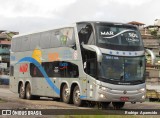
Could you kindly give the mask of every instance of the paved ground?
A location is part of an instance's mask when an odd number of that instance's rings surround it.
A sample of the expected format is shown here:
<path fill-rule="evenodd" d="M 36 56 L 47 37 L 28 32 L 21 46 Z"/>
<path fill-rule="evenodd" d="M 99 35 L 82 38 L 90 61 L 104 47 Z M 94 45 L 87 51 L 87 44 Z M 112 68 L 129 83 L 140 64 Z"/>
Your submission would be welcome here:
<path fill-rule="evenodd" d="M 43 97 L 39 100 L 29 100 L 19 99 L 18 94 L 12 93 L 7 86 L 0 86 L 0 98 L 1 100 L 0 105 L 0 109 L 92 109 L 94 108 L 84 107 L 77 107 L 71 104 L 66 104 L 62 102 L 58 101 L 54 101 L 51 99 Z M 160 103 L 156 102 L 146 102 L 142 103 L 139 103 L 135 104 L 127 103 L 126 104 L 123 109 L 136 109 L 134 110 L 141 109 L 160 109 Z M 113 110 L 112 105 L 111 106 L 110 104 L 109 109 Z M 93 109 L 98 109 L 97 107 Z M 45 117 L 48 118 L 48 116 Z M 37 117 L 40 118 L 42 117 Z M 7 118 L 6 116 L 5 118 Z"/>
<path fill-rule="evenodd" d="M 40 100 L 29 100 L 19 99 L 18 94 L 12 93 L 7 86 L 0 86 L 0 98 L 7 102 L 1 102 L 0 105 L 0 109 L 5 108 L 20 108 L 39 109 L 87 109 L 90 107 L 77 107 L 72 104 L 66 104 L 62 102 L 58 101 L 54 101 L 51 99 L 43 97 L 42 96 Z M 123 109 L 160 109 L 160 102 L 145 102 L 143 103 L 135 103 L 137 104 L 126 103 Z M 110 105 L 109 108 L 112 108 L 112 105 Z"/>

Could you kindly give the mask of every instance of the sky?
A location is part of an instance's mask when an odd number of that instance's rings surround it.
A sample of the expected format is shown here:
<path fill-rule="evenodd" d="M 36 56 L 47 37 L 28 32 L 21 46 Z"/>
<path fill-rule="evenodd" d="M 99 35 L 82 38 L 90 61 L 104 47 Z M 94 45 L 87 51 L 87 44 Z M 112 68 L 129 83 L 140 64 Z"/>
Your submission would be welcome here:
<path fill-rule="evenodd" d="M 0 0 L 0 30 L 6 30 L 19 32 L 20 34 L 23 33 L 34 32 L 43 30 L 48 29 L 52 29 L 63 26 L 71 24 L 78 21 L 109 21 L 126 23 L 132 21 L 136 21 L 141 22 L 147 25 L 153 25 L 155 19 L 160 19 L 160 0 Z"/>

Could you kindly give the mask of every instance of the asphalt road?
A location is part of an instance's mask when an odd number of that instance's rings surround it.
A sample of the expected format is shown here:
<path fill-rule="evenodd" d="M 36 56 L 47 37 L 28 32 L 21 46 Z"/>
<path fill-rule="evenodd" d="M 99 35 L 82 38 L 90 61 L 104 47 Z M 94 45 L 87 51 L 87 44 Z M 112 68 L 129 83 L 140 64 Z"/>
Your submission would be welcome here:
<path fill-rule="evenodd" d="M 13 93 L 8 89 L 10 88 L 6 88 L 2 87 L 4 88 L 0 88 L 0 99 L 2 99 L 2 102 L 0 102 L 0 109 L 4 108 L 7 109 L 91 109 L 93 108 L 85 107 L 77 107 L 72 104 L 66 104 L 62 102 L 58 101 L 53 101 L 52 99 L 43 97 L 39 100 L 30 100 L 20 99 L 18 96 L 18 94 Z M 126 103 L 123 109 L 160 109 L 160 102 L 149 102 L 147 101 L 143 103 L 130 104 L 132 103 Z M 112 109 L 112 104 L 110 104 L 109 108 Z"/>

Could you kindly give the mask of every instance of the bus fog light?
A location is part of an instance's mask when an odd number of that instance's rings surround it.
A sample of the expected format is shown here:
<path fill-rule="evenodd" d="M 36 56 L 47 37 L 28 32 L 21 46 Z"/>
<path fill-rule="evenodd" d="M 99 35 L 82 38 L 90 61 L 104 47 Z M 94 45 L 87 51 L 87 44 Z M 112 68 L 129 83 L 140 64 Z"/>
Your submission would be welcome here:
<path fill-rule="evenodd" d="M 140 90 L 139 88 L 139 92 L 143 93 L 147 90 L 145 88 L 141 88 Z"/>
<path fill-rule="evenodd" d="M 102 90 L 106 90 L 106 87 L 101 87 Z"/>
<path fill-rule="evenodd" d="M 145 95 L 144 96 L 143 94 L 142 99 L 145 99 Z"/>
<path fill-rule="evenodd" d="M 102 94 L 100 94 L 100 97 L 102 98 L 106 97 Z"/>

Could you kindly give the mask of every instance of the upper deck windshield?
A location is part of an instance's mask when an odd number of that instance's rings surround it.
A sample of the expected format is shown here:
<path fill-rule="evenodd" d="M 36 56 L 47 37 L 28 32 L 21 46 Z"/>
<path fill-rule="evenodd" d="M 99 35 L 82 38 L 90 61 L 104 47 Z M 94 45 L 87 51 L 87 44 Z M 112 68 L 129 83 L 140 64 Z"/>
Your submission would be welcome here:
<path fill-rule="evenodd" d="M 109 48 L 115 50 L 121 50 L 136 51 L 143 50 L 143 45 L 140 34 L 136 27 L 128 25 L 123 25 L 107 24 L 96 24 L 96 29 L 97 41 L 97 45 L 100 47 L 105 48 Z"/>

